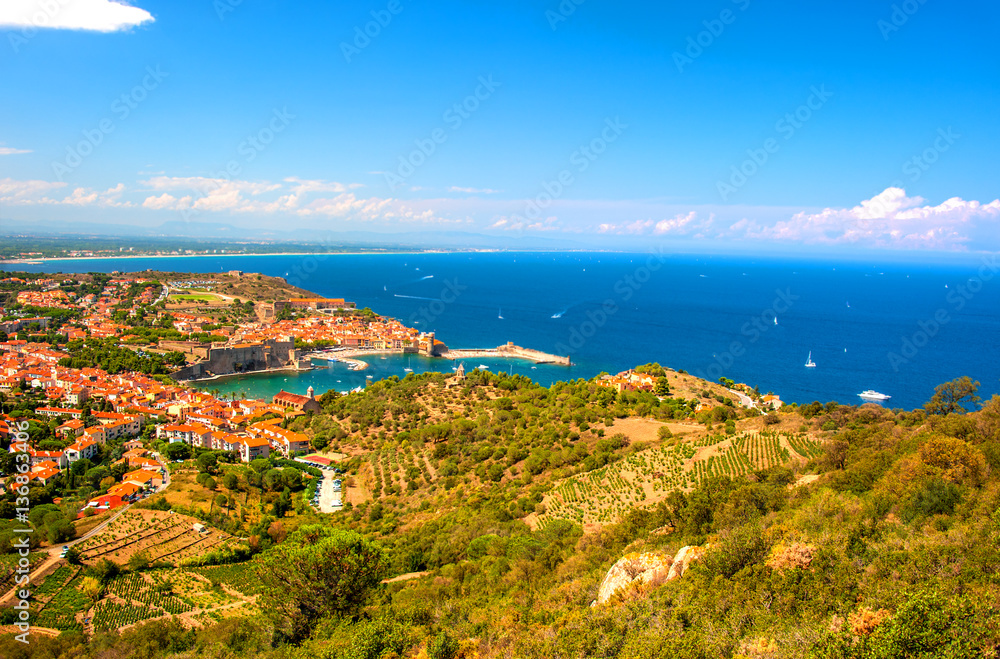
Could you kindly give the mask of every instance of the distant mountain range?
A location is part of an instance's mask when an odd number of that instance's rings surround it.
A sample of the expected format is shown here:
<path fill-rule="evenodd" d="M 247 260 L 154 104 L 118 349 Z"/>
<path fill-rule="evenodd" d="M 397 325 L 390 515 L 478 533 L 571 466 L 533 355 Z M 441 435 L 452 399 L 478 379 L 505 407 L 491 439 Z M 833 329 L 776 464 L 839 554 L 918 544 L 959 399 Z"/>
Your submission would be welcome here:
<path fill-rule="evenodd" d="M 493 235 L 455 231 L 432 231 L 393 233 L 384 233 L 372 231 L 343 231 L 300 229 L 288 231 L 273 229 L 244 229 L 227 224 L 171 221 L 152 227 L 117 224 L 85 223 L 56 221 L 15 223 L 9 220 L 0 220 L 0 235 L 19 236 L 94 238 L 194 239 L 199 240 L 215 239 L 244 241 L 248 240 L 299 243 L 329 243 L 331 247 L 351 246 L 393 248 L 409 247 L 455 249 L 479 248 L 484 249 L 568 250 L 593 248 L 592 244 L 572 239 L 532 236 Z"/>

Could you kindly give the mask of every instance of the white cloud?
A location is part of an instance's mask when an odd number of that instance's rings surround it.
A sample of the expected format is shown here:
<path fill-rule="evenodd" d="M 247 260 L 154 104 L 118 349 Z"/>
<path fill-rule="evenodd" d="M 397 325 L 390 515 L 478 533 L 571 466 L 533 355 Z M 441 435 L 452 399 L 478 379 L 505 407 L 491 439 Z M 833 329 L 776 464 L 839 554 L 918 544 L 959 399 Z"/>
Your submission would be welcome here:
<path fill-rule="evenodd" d="M 633 235 L 644 235 L 650 233 L 660 236 L 706 237 L 707 231 L 714 223 L 714 215 L 700 221 L 696 211 L 691 211 L 687 213 L 679 214 L 672 218 L 660 220 L 655 222 L 650 219 L 621 223 L 600 223 L 595 231 L 602 234 Z"/>
<path fill-rule="evenodd" d="M 816 213 L 799 212 L 789 219 L 767 226 L 748 220 L 735 223 L 729 229 L 748 238 L 769 240 L 802 242 L 807 244 L 856 245 L 861 247 L 954 250 L 966 249 L 972 234 L 982 221 L 996 220 L 1000 215 L 1000 199 L 984 204 L 955 197 L 935 206 L 927 205 L 921 197 L 908 197 L 903 189 L 892 187 L 852 208 L 828 208 Z"/>
<path fill-rule="evenodd" d="M 15 204 L 26 204 L 35 203 L 47 194 L 65 187 L 68 184 L 61 182 L 52 182 L 37 180 L 18 181 L 10 178 L 0 179 L 0 201 Z"/>
<path fill-rule="evenodd" d="M 21 149 L 16 149 L 16 148 L 0 146 L 0 156 L 7 155 L 27 154 L 32 152 L 31 150 Z"/>
<path fill-rule="evenodd" d="M 83 30 L 108 33 L 126 29 L 153 21 L 153 16 L 145 10 L 120 2 L 109 0 L 4 0 L 0 5 L 0 27 L 11 28 L 37 28 Z"/>
<path fill-rule="evenodd" d="M 497 194 L 502 191 L 497 190 L 485 188 L 483 189 L 468 187 L 452 186 L 447 189 L 451 192 L 457 192 L 471 194 Z"/>
<path fill-rule="evenodd" d="M 853 207 L 816 209 L 752 207 L 684 207 L 655 200 L 562 200 L 551 205 L 544 216 L 525 217 L 523 200 L 442 196 L 436 198 L 402 200 L 390 197 L 364 196 L 357 192 L 358 184 L 289 177 L 279 182 L 230 180 L 202 177 L 176 177 L 157 175 L 129 187 L 121 183 L 109 189 L 69 188 L 65 183 L 33 180 L 0 179 L 0 203 L 12 206 L 59 206 L 77 208 L 141 208 L 146 211 L 205 212 L 256 216 L 292 226 L 325 226 L 329 221 L 397 224 L 477 225 L 503 232 L 557 232 L 629 237 L 634 242 L 664 239 L 724 241 L 746 241 L 888 249 L 930 249 L 935 250 L 1000 249 L 1000 199 L 984 203 L 954 197 L 934 206 L 900 188 L 889 188 Z"/>
<path fill-rule="evenodd" d="M 175 208 L 177 204 L 177 198 L 168 193 L 164 193 L 159 196 L 151 196 L 146 198 L 142 203 L 142 207 L 155 210 L 159 210 Z"/>

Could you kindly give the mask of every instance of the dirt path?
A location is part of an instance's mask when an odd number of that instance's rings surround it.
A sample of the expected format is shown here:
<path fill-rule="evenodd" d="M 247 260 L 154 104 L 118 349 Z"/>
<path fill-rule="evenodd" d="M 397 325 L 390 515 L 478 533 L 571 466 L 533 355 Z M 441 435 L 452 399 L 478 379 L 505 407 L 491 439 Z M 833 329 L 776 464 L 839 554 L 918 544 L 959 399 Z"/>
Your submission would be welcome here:
<path fill-rule="evenodd" d="M 59 556 L 62 550 L 62 545 L 57 545 L 44 550 L 49 555 L 35 570 L 30 573 L 29 589 L 34 590 L 40 583 L 41 578 L 51 573 L 62 560 Z M 65 543 L 66 546 L 74 546 L 103 531 L 106 527 L 131 508 L 131 503 L 116 510 L 109 518 L 78 538 Z M 0 597 L 0 605 L 6 605 L 13 600 L 17 590 L 24 587 L 16 585 Z M 162 492 L 170 485 L 169 470 L 165 468 L 166 474 L 163 485 L 155 493 Z"/>
<path fill-rule="evenodd" d="M 423 577 L 432 573 L 428 571 L 423 571 L 421 572 L 414 572 L 408 573 L 391 578 L 382 580 L 382 583 L 391 583 L 407 581 Z"/>

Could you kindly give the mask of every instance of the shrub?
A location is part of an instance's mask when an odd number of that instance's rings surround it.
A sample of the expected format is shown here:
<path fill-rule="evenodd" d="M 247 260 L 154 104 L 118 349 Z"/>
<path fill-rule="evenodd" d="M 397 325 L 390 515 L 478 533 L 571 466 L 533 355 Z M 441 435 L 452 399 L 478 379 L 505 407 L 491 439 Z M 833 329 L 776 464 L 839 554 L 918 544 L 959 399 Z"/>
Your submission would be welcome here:
<path fill-rule="evenodd" d="M 377 659 L 391 653 L 401 657 L 410 644 L 407 630 L 397 622 L 385 619 L 380 619 L 363 623 L 358 626 L 352 640 L 351 646 L 346 654 L 347 659 Z"/>
<path fill-rule="evenodd" d="M 458 643 L 447 631 L 442 630 L 434 639 L 430 644 L 428 650 L 428 655 L 430 659 L 453 659 L 458 653 L 459 647 Z"/>
<path fill-rule="evenodd" d="M 708 551 L 702 561 L 704 569 L 710 574 L 715 574 L 730 578 L 745 568 L 762 562 L 768 553 L 770 546 L 763 534 L 761 527 L 756 523 L 745 525 L 722 535 L 722 543 Z"/>

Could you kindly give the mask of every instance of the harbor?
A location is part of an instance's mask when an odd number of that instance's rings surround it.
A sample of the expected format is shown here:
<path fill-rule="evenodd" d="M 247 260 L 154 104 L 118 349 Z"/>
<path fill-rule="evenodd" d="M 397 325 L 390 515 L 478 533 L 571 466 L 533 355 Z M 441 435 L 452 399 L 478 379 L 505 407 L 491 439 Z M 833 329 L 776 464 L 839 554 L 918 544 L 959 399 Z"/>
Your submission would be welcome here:
<path fill-rule="evenodd" d="M 531 362 L 536 365 L 543 364 L 550 364 L 558 366 L 572 366 L 570 358 L 522 347 L 509 342 L 496 348 L 446 349 L 431 355 L 422 355 L 433 358 L 454 361 L 490 359 L 497 360 L 509 360 L 514 359 Z M 368 369 L 370 364 L 360 357 L 369 358 L 390 355 L 411 355 L 420 354 L 411 350 L 398 349 L 332 348 L 306 353 L 306 358 L 344 363 L 350 370 L 357 371 Z"/>

